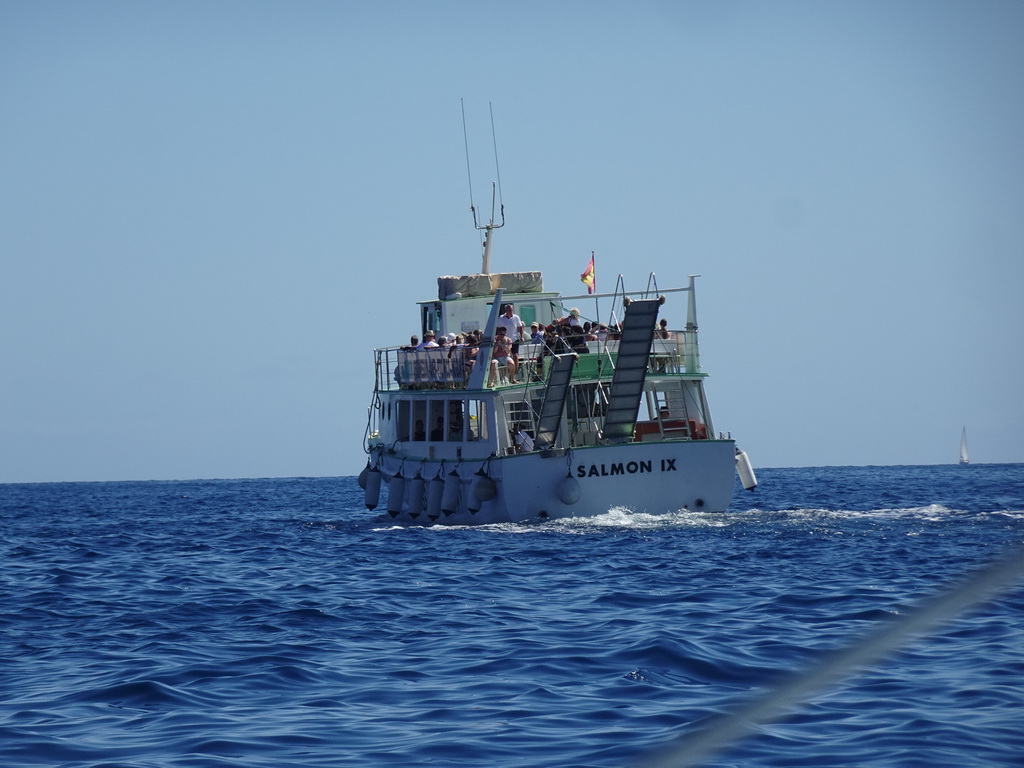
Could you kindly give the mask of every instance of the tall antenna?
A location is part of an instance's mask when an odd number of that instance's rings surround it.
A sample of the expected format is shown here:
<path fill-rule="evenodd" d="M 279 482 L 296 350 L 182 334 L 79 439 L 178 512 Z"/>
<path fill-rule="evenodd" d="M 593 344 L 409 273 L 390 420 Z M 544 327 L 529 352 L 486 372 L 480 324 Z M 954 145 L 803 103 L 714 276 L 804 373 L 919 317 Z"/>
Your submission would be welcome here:
<path fill-rule="evenodd" d="M 467 175 L 470 191 L 470 208 L 473 216 L 475 229 L 484 231 L 483 252 L 481 274 L 490 274 L 490 253 L 493 230 L 504 226 L 504 208 L 501 193 L 496 140 L 492 105 L 489 101 L 492 138 L 496 171 L 497 182 L 492 182 L 492 202 L 490 216 L 487 224 L 481 225 L 478 220 L 476 208 L 473 199 L 473 188 L 470 167 L 470 158 L 468 146 L 468 132 L 466 126 L 464 100 L 460 100 L 462 107 L 462 114 L 467 165 Z M 499 205 L 501 224 L 495 224 L 495 204 Z"/>

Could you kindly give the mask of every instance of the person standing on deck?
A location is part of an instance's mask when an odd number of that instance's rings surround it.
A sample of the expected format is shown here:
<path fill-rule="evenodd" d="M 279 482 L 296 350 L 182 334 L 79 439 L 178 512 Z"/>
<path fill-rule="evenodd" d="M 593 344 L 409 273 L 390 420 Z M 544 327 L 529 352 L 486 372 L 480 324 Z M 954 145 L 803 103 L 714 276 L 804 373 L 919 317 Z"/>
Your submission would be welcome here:
<path fill-rule="evenodd" d="M 506 336 L 511 342 L 511 357 L 518 369 L 519 364 L 519 350 L 520 342 L 526 339 L 524 325 L 520 317 L 514 313 L 514 308 L 512 304 L 506 304 L 502 315 L 497 318 L 496 327 L 504 327 L 506 331 Z"/>

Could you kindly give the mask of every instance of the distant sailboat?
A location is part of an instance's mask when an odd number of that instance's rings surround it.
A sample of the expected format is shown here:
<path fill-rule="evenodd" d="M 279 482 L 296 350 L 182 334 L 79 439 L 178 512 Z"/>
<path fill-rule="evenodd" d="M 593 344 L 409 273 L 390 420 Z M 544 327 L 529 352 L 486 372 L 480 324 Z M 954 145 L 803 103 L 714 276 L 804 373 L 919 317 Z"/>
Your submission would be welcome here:
<path fill-rule="evenodd" d="M 966 429 L 965 426 L 962 430 L 959 452 L 959 464 L 969 464 L 969 459 L 966 435 Z"/>

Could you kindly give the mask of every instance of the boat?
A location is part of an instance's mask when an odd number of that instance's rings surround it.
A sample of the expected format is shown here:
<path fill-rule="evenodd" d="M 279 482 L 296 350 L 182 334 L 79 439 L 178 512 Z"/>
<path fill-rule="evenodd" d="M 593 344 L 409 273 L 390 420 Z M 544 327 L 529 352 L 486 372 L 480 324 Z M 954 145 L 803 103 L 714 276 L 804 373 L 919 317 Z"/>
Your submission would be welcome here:
<path fill-rule="evenodd" d="M 368 510 L 383 504 L 394 523 L 412 525 L 473 525 L 597 516 L 616 509 L 656 514 L 680 512 L 724 512 L 731 502 L 739 475 L 742 486 L 752 491 L 758 483 L 749 459 L 729 435 L 716 434 L 704 387 L 707 374 L 700 365 L 695 274 L 681 287 L 659 290 L 653 272 L 643 290 L 629 294 L 620 275 L 612 292 L 563 295 L 546 289 L 540 271 L 490 272 L 490 257 L 494 220 L 485 229 L 480 273 L 439 276 L 437 297 L 418 301 L 419 338 L 445 338 L 443 346 L 390 345 L 374 349 L 374 384 L 364 441 L 368 461 L 359 478 Z M 499 318 L 509 304 L 526 329 L 537 323 L 544 340 L 520 340 L 517 369 L 508 366 Z M 661 313 L 676 320 L 675 329 L 665 322 L 655 335 Z M 584 322 L 592 323 L 589 341 L 578 329 Z"/>
<path fill-rule="evenodd" d="M 966 427 L 963 427 L 960 441 L 959 452 L 959 464 L 964 465 L 969 463 L 969 458 L 966 435 Z"/>

